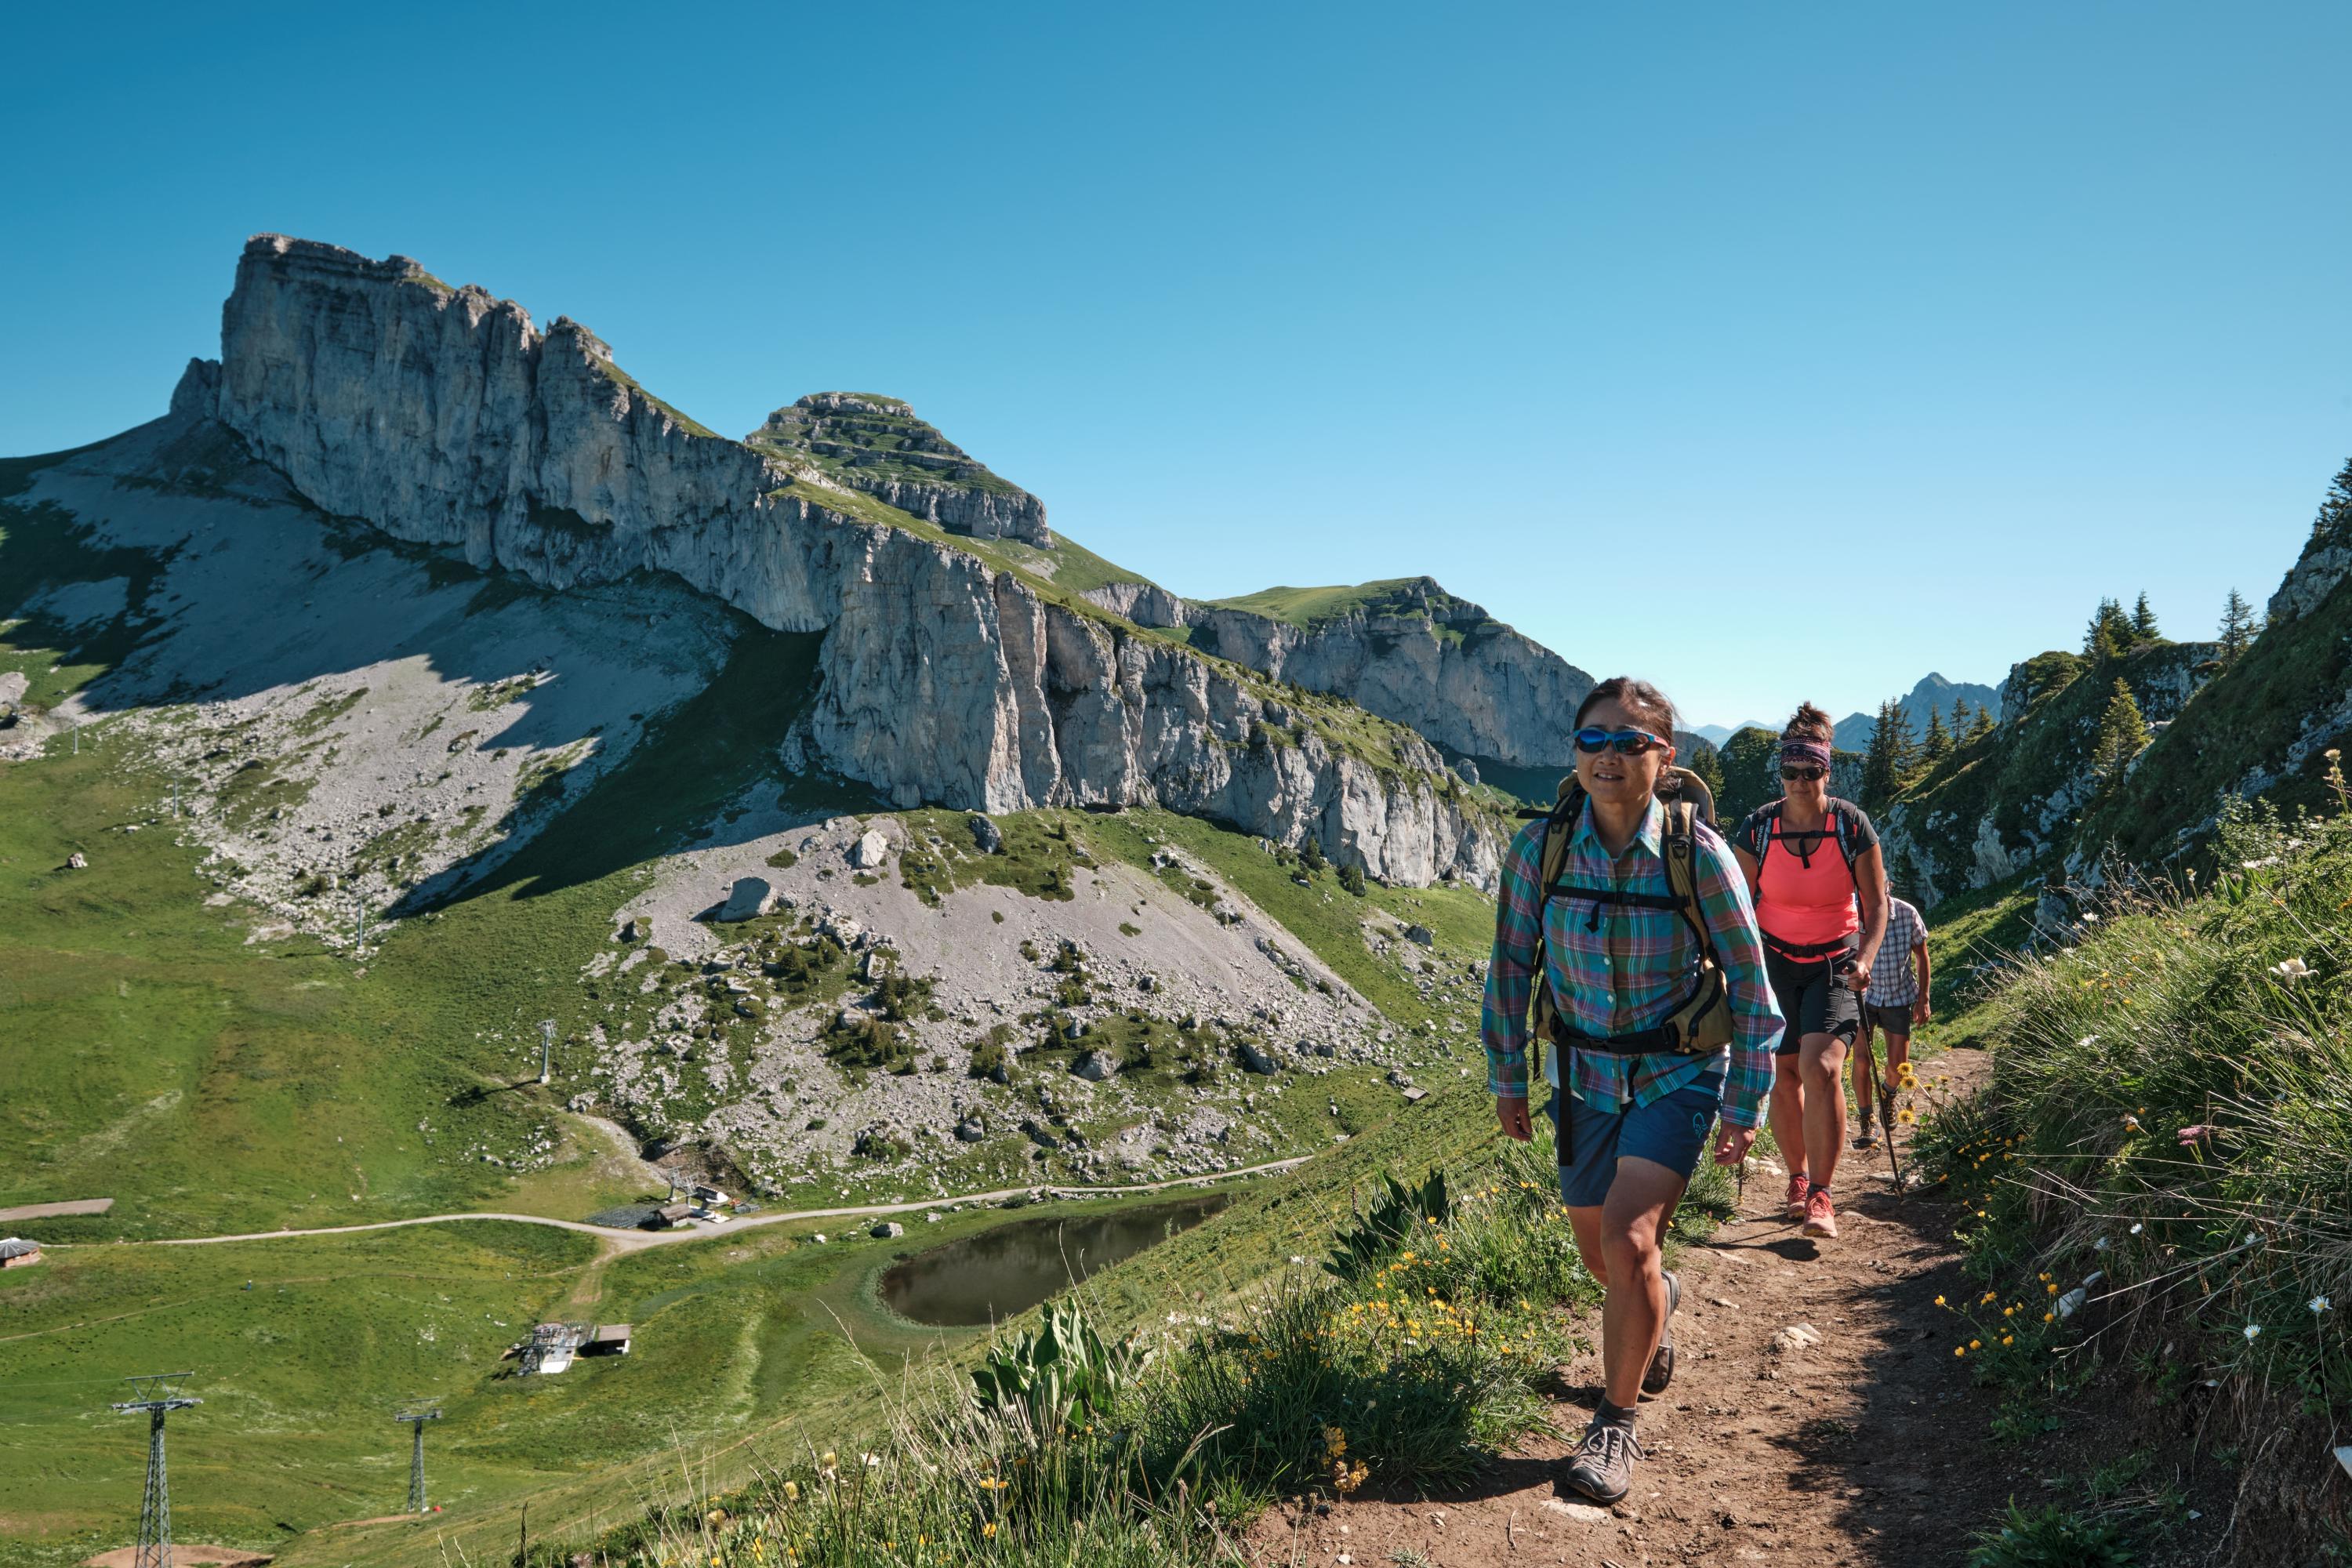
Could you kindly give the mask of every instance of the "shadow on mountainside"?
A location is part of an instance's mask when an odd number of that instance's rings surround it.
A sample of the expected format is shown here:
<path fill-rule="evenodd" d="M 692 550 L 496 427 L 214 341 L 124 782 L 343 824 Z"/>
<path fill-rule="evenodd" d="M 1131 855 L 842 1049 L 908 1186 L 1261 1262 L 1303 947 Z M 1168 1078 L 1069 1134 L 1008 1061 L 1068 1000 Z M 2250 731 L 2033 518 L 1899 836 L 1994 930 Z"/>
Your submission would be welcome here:
<path fill-rule="evenodd" d="M 86 721 L 182 703 L 282 702 L 314 681 L 379 688 L 357 697 L 357 716 L 384 702 L 386 683 L 457 712 L 451 722 L 380 742 L 373 767 L 400 777 L 460 748 L 585 760 L 571 769 L 549 768 L 495 806 L 483 847 L 400 894 L 389 913 L 405 917 L 488 892 L 531 899 L 683 848 L 740 842 L 878 804 L 864 787 L 786 769 L 777 748 L 814 696 L 820 635 L 771 632 L 732 608 L 656 574 L 557 592 L 313 509 L 223 428 L 165 419 L 89 448 L 0 463 L 0 670 L 25 669 L 33 710 L 69 700 Z"/>
<path fill-rule="evenodd" d="M 815 691 L 814 665 L 822 634 L 784 634 L 752 626 L 739 634 L 719 675 L 700 691 L 664 714 L 638 743 L 568 803 L 558 805 L 509 854 L 490 850 L 459 862 L 415 889 L 392 909 L 395 917 L 420 913 L 457 899 L 496 894 L 528 899 L 561 890 L 682 848 L 732 845 L 824 821 L 848 809 L 879 807 L 874 797 L 850 784 L 782 771 L 776 757 L 777 742 L 804 712 Z M 772 805 L 750 805 L 772 792 Z M 526 800 L 514 815 L 531 812 Z"/>

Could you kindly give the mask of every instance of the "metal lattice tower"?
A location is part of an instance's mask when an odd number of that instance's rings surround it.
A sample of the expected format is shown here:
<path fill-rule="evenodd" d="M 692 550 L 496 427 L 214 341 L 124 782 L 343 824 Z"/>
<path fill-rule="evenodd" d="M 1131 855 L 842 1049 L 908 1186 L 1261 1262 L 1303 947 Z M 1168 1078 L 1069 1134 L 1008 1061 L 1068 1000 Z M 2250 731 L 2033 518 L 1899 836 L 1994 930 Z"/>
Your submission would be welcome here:
<path fill-rule="evenodd" d="M 113 1410 L 125 1413 L 145 1411 L 151 1415 L 148 1464 L 133 1568 L 172 1568 L 172 1546 L 165 1450 L 165 1417 L 170 1411 L 200 1404 L 198 1399 L 182 1394 L 178 1389 L 192 1373 L 184 1373 L 138 1375 L 123 1380 L 132 1384 L 133 1399 L 112 1404 Z"/>
<path fill-rule="evenodd" d="M 428 1511 L 424 1468 L 423 1431 L 425 1422 L 440 1418 L 442 1411 L 417 1405 L 395 1414 L 395 1421 L 411 1425 L 413 1433 L 412 1466 L 408 1511 L 420 1514 Z"/>

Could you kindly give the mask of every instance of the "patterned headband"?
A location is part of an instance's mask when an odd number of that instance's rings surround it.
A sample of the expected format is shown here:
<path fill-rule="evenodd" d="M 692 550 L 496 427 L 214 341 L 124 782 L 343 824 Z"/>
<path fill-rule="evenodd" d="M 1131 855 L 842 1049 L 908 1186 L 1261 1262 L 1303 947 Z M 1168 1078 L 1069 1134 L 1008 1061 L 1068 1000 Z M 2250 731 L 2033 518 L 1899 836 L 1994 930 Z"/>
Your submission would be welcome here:
<path fill-rule="evenodd" d="M 1827 769 L 1832 765 L 1832 748 L 1828 742 L 1807 737 L 1788 737 L 1783 739 L 1780 748 L 1783 762 L 1805 763 Z"/>

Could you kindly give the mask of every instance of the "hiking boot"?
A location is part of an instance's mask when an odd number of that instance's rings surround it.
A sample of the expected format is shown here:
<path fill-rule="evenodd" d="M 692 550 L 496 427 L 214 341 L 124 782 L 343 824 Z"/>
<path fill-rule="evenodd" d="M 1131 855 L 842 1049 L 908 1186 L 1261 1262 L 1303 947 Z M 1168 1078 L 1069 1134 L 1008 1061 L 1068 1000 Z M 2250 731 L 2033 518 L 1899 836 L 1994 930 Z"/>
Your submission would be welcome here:
<path fill-rule="evenodd" d="M 1596 1416 L 1567 1467 L 1563 1479 L 1566 1486 L 1594 1502 L 1607 1507 L 1622 1500 L 1630 1492 L 1633 1461 L 1645 1457 L 1630 1425 L 1610 1425 Z"/>
<path fill-rule="evenodd" d="M 1808 1199 L 1811 1184 L 1808 1176 L 1801 1172 L 1790 1175 L 1784 1205 L 1786 1217 L 1801 1221 L 1806 1217 Z"/>
<path fill-rule="evenodd" d="M 1859 1132 L 1853 1141 L 1852 1147 L 1858 1151 L 1868 1151 L 1875 1148 L 1877 1143 L 1877 1133 L 1865 1122 Z"/>
<path fill-rule="evenodd" d="M 1813 1188 L 1806 1202 L 1801 1234 L 1808 1237 L 1825 1238 L 1836 1238 L 1837 1226 L 1833 1205 L 1829 1191 L 1823 1188 Z"/>
<path fill-rule="evenodd" d="M 1669 1299 L 1665 1321 L 1662 1328 L 1660 1343 L 1654 1351 L 1641 1384 L 1641 1393 L 1653 1396 L 1663 1394 L 1671 1383 L 1675 1366 L 1675 1353 L 1672 1337 L 1672 1318 L 1679 1303 L 1679 1287 L 1677 1276 L 1667 1270 L 1664 1275 Z"/>

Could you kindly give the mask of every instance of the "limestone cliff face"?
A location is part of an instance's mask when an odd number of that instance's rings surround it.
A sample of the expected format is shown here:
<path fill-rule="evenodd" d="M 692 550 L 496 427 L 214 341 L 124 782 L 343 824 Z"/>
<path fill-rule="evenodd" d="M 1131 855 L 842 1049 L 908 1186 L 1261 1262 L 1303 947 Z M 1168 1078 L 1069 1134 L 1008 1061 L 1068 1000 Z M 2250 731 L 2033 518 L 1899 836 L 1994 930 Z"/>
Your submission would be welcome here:
<path fill-rule="evenodd" d="M 1301 624 L 1235 607 L 1183 601 L 1153 585 L 1124 584 L 1093 591 L 1088 597 L 1145 625 L 1190 626 L 1193 647 L 1309 689 L 1340 696 L 1455 752 L 1520 766 L 1570 766 L 1575 709 L 1593 685 L 1592 677 L 1425 577 L 1381 585 L 1344 609 Z"/>
<path fill-rule="evenodd" d="M 180 417 L 218 419 L 320 507 L 559 589 L 650 569 L 672 574 L 776 629 L 826 632 L 811 740 L 826 763 L 908 805 L 928 801 L 1000 811 L 1049 805 L 1161 804 L 1293 843 L 1312 832 L 1329 854 L 1390 881 L 1425 882 L 1447 872 L 1491 882 L 1500 847 L 1494 824 L 1458 801 L 1432 747 L 1400 735 L 1381 767 L 1315 736 L 1272 735 L 1261 692 L 1175 643 L 1042 599 L 1019 579 L 950 545 L 835 508 L 777 458 L 701 430 L 619 373 L 601 341 L 565 319 L 541 334 L 520 307 L 475 288 L 449 290 L 403 257 L 377 262 L 333 247 L 264 235 L 248 243 L 224 314 L 222 361 L 193 363 L 173 402 Z"/>

